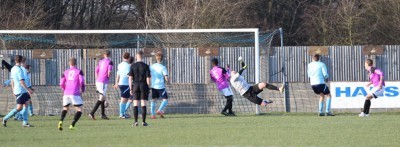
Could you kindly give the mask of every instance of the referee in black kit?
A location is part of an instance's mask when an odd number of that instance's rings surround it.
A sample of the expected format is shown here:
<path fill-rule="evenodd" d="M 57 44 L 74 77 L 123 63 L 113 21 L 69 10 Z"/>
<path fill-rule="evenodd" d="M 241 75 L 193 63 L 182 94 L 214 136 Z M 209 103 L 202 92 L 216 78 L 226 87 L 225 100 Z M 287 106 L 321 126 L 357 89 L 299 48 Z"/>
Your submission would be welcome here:
<path fill-rule="evenodd" d="M 146 106 L 148 99 L 149 91 L 149 87 L 151 79 L 150 70 L 148 65 L 142 61 L 143 57 L 143 53 L 144 52 L 140 51 L 136 54 L 136 59 L 137 61 L 135 63 L 131 65 L 131 68 L 129 72 L 129 82 L 130 92 L 133 97 L 134 107 L 134 117 L 135 123 L 131 126 L 138 126 L 138 104 L 140 99 L 141 101 L 142 123 L 143 127 L 148 125 L 145 120 L 146 120 L 146 115 L 147 111 L 146 110 Z"/>

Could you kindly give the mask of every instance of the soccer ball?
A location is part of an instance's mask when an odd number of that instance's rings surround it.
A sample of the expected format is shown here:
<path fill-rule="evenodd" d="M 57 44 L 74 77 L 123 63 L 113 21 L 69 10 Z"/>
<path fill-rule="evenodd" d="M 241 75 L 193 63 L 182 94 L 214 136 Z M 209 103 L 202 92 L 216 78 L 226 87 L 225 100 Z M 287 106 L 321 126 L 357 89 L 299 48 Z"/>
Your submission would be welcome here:
<path fill-rule="evenodd" d="M 242 61 L 243 60 L 242 56 L 239 56 L 238 61 Z"/>

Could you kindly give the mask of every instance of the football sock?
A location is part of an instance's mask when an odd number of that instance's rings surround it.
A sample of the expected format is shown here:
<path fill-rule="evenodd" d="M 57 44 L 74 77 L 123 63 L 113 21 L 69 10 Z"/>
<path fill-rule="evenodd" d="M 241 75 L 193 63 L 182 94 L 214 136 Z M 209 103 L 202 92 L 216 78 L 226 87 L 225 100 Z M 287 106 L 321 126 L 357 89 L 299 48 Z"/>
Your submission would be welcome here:
<path fill-rule="evenodd" d="M 15 119 L 18 119 L 19 117 L 19 112 L 18 112 L 13 115 Z M 18 106 L 17 104 L 15 108 L 19 107 Z"/>
<path fill-rule="evenodd" d="M 278 87 L 275 86 L 270 84 L 266 83 L 266 88 L 270 90 L 275 90 L 279 91 Z"/>
<path fill-rule="evenodd" d="M 163 99 L 162 103 L 160 104 L 159 111 L 163 111 L 163 110 L 168 103 L 168 100 L 167 99 Z"/>
<path fill-rule="evenodd" d="M 147 107 L 145 106 L 143 106 L 141 107 L 142 111 L 142 122 L 146 122 L 146 121 Z"/>
<path fill-rule="evenodd" d="M 326 113 L 330 113 L 331 105 L 331 98 L 327 98 L 326 101 Z"/>
<path fill-rule="evenodd" d="M 136 123 L 138 120 L 138 106 L 134 106 L 133 108 L 134 114 L 134 119 Z"/>
<path fill-rule="evenodd" d="M 22 113 L 23 123 L 24 124 L 28 124 L 28 108 L 24 107 L 21 112 Z"/>
<path fill-rule="evenodd" d="M 319 113 L 322 114 L 323 112 L 324 103 L 325 102 L 321 101 L 319 103 Z"/>
<path fill-rule="evenodd" d="M 155 110 L 156 106 L 156 102 L 155 101 L 151 101 L 151 115 L 154 116 L 155 116 L 155 112 L 156 114 Z"/>
<path fill-rule="evenodd" d="M 243 68 L 239 70 L 239 75 L 243 75 L 241 74 L 243 73 L 245 69 L 244 70 Z"/>
<path fill-rule="evenodd" d="M 131 105 L 133 103 L 128 101 L 126 104 L 125 109 L 125 113 L 124 111 L 125 115 L 129 110 L 129 109 Z"/>
<path fill-rule="evenodd" d="M 30 104 L 28 105 L 29 113 L 30 115 L 35 114 L 33 112 L 33 108 L 32 104 Z"/>
<path fill-rule="evenodd" d="M 105 114 L 105 100 L 104 100 L 102 101 L 101 102 L 101 106 L 100 104 L 101 108 L 101 113 L 103 117 Z"/>
<path fill-rule="evenodd" d="M 10 111 L 10 112 L 2 119 L 6 121 L 13 116 L 18 112 L 16 109 L 14 109 Z"/>
<path fill-rule="evenodd" d="M 370 104 L 371 106 L 371 101 L 369 100 L 365 100 L 364 107 L 364 111 L 362 111 L 366 114 L 369 114 Z"/>
<path fill-rule="evenodd" d="M 76 112 L 76 113 L 74 117 L 73 121 L 71 125 L 72 125 L 74 128 L 77 121 L 78 121 L 81 116 L 82 113 L 83 112 L 80 111 Z"/>
<path fill-rule="evenodd" d="M 93 115 L 94 115 L 100 105 L 101 105 L 102 101 L 98 100 L 92 110 L 90 114 Z"/>
<path fill-rule="evenodd" d="M 227 99 L 227 108 L 230 114 L 231 112 L 232 114 L 232 109 L 233 103 L 232 105 L 233 100 L 231 95 L 230 98 Z"/>
<path fill-rule="evenodd" d="M 61 116 L 60 121 L 64 121 L 65 116 L 66 118 L 67 110 L 63 110 L 61 114 Z"/>
<path fill-rule="evenodd" d="M 120 111 L 119 115 L 122 116 L 124 116 L 125 115 L 126 103 L 122 102 L 120 102 Z"/>

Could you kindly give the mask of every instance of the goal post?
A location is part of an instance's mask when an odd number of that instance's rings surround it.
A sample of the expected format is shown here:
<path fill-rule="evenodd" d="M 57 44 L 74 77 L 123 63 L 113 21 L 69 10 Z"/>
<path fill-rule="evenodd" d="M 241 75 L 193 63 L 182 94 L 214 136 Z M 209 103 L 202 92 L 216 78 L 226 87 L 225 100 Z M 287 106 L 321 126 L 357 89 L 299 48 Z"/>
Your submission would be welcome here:
<path fill-rule="evenodd" d="M 140 46 L 147 43 L 141 43 L 139 35 L 145 36 L 149 34 L 189 34 L 228 33 L 232 33 L 253 34 L 253 38 L 236 39 L 245 35 L 232 35 L 238 38 L 230 38 L 223 35 L 219 36 L 209 36 L 205 35 L 198 38 L 202 39 L 189 39 L 190 35 L 185 35 L 174 42 L 169 41 L 158 38 L 157 43 L 166 43 L 164 44 L 173 43 L 179 43 L 179 39 L 186 43 L 185 39 L 189 40 L 188 43 L 190 45 L 191 41 L 195 42 L 210 43 L 214 41 L 215 44 L 224 43 L 248 43 L 252 42 L 254 49 L 254 58 L 252 57 L 253 61 L 251 61 L 254 66 L 254 83 L 260 83 L 260 67 L 262 66 L 260 63 L 260 42 L 264 42 L 265 37 L 260 38 L 260 32 L 258 28 L 234 28 L 230 29 L 177 29 L 155 30 L 0 30 L 0 40 L 3 35 L 27 35 L 25 36 L 34 35 L 63 35 L 67 36 L 68 35 L 107 34 L 136 34 L 134 41 L 137 45 L 136 48 L 137 50 L 145 48 Z M 260 115 L 261 111 L 259 105 L 255 105 L 255 113 Z M 272 32 L 269 32 L 272 37 L 280 31 L 276 30 Z M 37 38 L 33 39 L 28 37 L 20 39 L 25 41 L 30 39 L 34 40 Z M 47 42 L 54 43 L 54 40 L 48 39 L 44 41 Z M 6 41 L 2 40 L 3 46 L 6 46 Z M 266 43 L 270 45 L 272 38 Z M 145 41 L 151 42 L 153 40 L 149 39 Z M 126 41 L 132 41 L 131 39 Z M 218 37 L 221 38 L 214 39 Z M 214 90 L 217 91 L 217 89 Z"/>

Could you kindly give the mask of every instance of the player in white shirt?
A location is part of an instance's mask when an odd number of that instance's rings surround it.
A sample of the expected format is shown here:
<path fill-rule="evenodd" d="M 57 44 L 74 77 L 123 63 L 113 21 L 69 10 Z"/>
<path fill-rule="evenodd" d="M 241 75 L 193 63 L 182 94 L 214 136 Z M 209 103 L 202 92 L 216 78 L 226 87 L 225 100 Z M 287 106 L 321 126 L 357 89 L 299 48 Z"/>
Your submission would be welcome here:
<path fill-rule="evenodd" d="M 240 95 L 244 97 L 250 101 L 254 103 L 262 106 L 266 106 L 274 101 L 270 100 L 264 100 L 256 95 L 262 92 L 264 88 L 266 88 L 270 90 L 274 90 L 279 91 L 282 93 L 284 92 L 284 86 L 279 87 L 279 88 L 271 84 L 269 84 L 265 82 L 263 82 L 250 86 L 247 82 L 241 75 L 242 72 L 243 74 L 243 70 L 242 70 L 238 73 L 235 71 L 231 71 L 230 78 L 230 82 L 234 89 L 240 93 Z M 246 65 L 242 64 L 242 69 L 245 69 Z"/>

